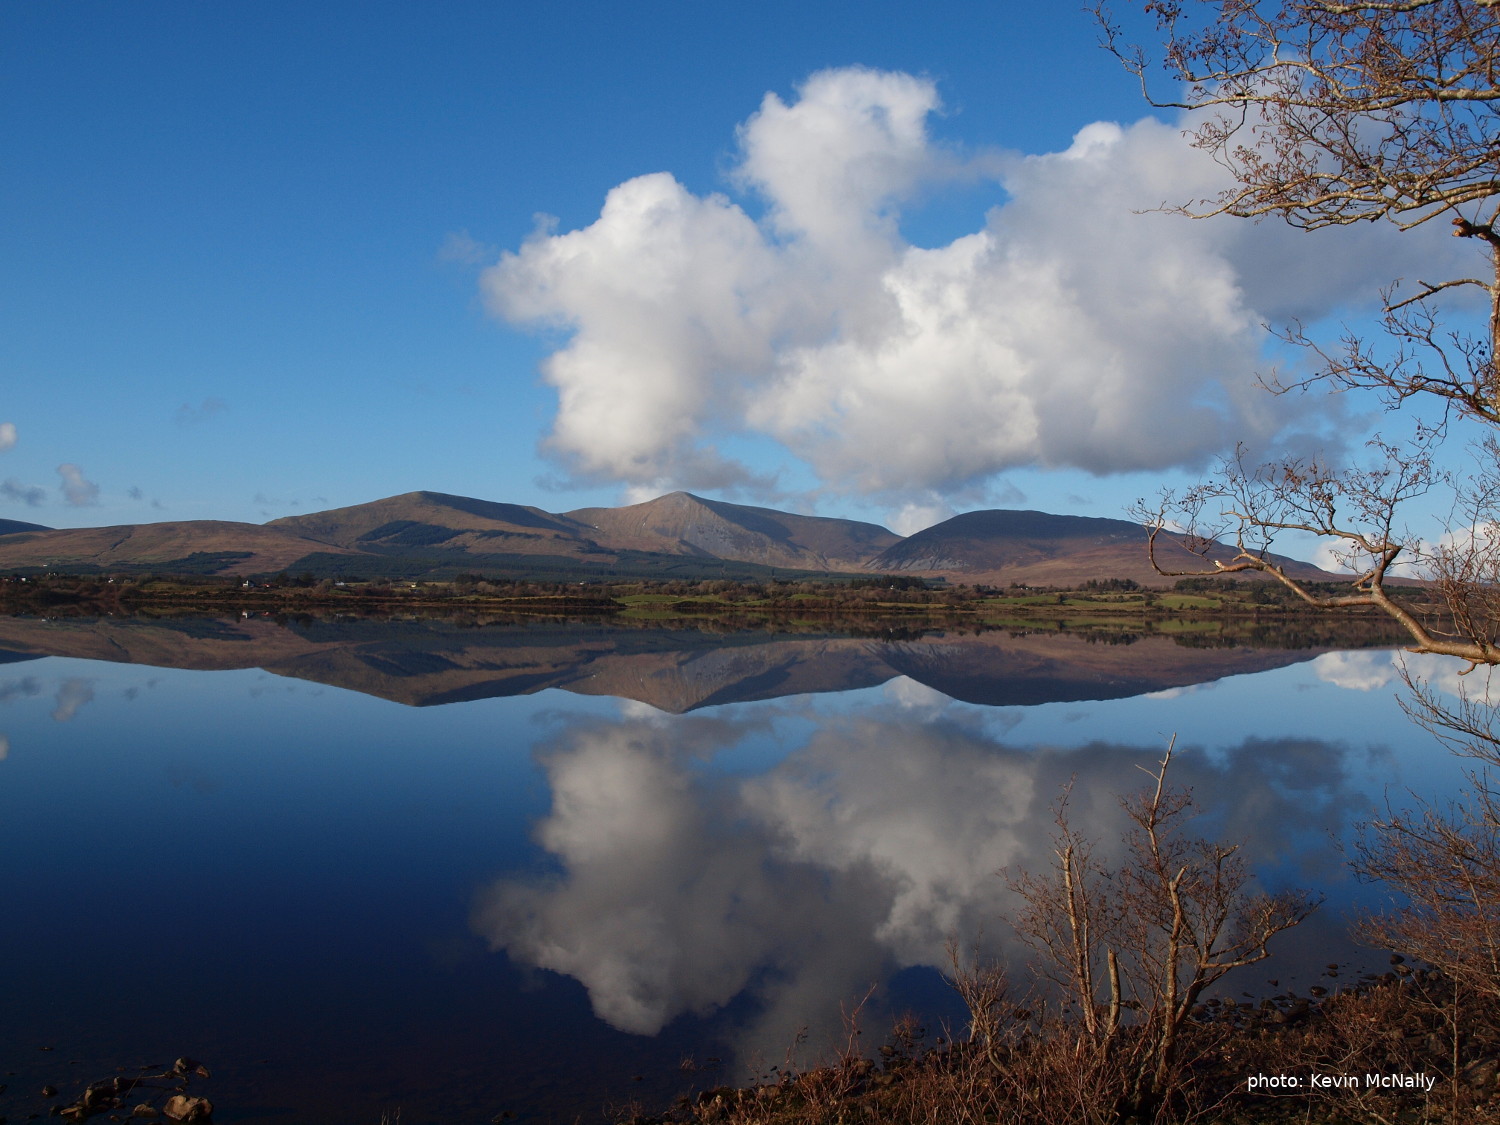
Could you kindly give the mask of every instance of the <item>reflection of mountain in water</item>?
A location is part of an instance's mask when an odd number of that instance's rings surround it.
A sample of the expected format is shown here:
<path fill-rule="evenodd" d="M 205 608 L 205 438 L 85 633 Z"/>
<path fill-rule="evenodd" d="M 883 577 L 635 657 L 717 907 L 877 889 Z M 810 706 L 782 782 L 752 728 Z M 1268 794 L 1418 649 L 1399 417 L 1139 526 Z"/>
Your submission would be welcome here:
<path fill-rule="evenodd" d="M 547 688 L 632 699 L 674 714 L 725 703 L 864 688 L 902 675 L 955 699 L 990 705 L 1119 698 L 1312 660 L 1327 648 L 1282 649 L 1239 647 L 1187 648 L 1164 637 L 1145 637 L 1129 645 L 1090 643 L 1086 637 L 1066 634 L 936 633 L 914 640 L 886 641 L 864 637 L 628 628 L 564 623 L 474 627 L 448 621 L 400 622 L 348 621 L 279 624 L 270 618 L 98 619 L 43 620 L 0 617 L 0 663 L 49 655 L 202 670 L 257 667 L 279 675 L 335 686 L 415 706 L 533 693 Z"/>

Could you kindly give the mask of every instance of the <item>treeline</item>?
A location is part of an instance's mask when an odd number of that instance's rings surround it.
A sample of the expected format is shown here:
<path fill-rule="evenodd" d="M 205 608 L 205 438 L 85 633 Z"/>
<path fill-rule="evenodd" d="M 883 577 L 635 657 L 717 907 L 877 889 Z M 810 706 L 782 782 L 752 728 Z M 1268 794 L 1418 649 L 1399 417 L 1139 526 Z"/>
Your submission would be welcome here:
<path fill-rule="evenodd" d="M 912 575 L 846 576 L 750 581 L 722 579 L 551 581 L 468 571 L 440 580 L 351 575 L 329 578 L 306 570 L 248 577 L 186 574 L 14 574 L 0 577 L 0 611 L 38 612 L 60 607 L 114 611 L 152 604 L 213 607 L 242 606 L 439 605 L 471 604 L 544 612 L 548 609 L 611 612 L 650 605 L 656 612 L 867 613 L 875 610 L 951 612 L 1064 612 L 1073 609 L 1153 615 L 1193 613 L 1317 613 L 1278 582 L 1181 578 L 1169 592 L 1126 578 L 1088 579 L 1077 587 L 959 584 Z M 1309 586 L 1317 594 L 1348 593 L 1348 585 L 1321 582 Z M 1169 594 L 1211 598 L 1215 604 L 1171 604 Z M 1401 588 L 1403 597 L 1420 603 L 1426 595 L 1420 588 Z"/>

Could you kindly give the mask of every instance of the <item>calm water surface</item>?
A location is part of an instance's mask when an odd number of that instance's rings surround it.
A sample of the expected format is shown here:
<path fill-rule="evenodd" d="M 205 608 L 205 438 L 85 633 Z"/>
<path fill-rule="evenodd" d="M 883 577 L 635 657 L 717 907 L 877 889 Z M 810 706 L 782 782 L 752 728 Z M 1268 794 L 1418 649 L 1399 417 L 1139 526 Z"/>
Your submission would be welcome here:
<path fill-rule="evenodd" d="M 1158 637 L 1107 646 L 1075 638 L 933 635 L 896 639 L 358 623 L 239 622 L 0 622 L 0 1084 L 0 1117 L 47 1112 L 35 1092 L 48 1081 L 70 1097 L 84 1082 L 188 1053 L 209 1063 L 220 1123 L 319 1121 L 373 1124 L 400 1108 L 402 1121 L 589 1121 L 634 1099 L 656 1107 L 689 1088 L 748 1078 L 781 1061 L 796 1040 L 813 1053 L 839 1038 L 841 1013 L 875 988 L 864 1016 L 872 1037 L 902 1009 L 934 1023 L 962 1018 L 939 978 L 950 936 L 1012 957 L 1006 920 L 1015 905 L 999 869 L 1046 866 L 1054 800 L 1071 777 L 1073 818 L 1114 849 L 1123 823 L 1115 795 L 1134 791 L 1175 733 L 1177 782 L 1194 787 L 1212 834 L 1242 840 L 1266 887 L 1316 887 L 1329 901 L 1261 977 L 1312 979 L 1327 961 L 1359 955 L 1341 937 L 1341 916 L 1380 894 L 1347 878 L 1337 845 L 1390 794 L 1454 792 L 1462 772 L 1395 705 L 1397 658 L 1390 650 L 1187 648 Z M 1419 666 L 1451 687 L 1454 666 Z"/>

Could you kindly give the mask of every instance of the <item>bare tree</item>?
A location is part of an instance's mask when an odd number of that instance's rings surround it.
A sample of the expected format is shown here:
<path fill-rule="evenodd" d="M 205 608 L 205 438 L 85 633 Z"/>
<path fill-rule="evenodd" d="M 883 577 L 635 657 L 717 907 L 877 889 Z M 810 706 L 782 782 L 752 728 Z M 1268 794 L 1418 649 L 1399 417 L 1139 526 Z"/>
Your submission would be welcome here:
<path fill-rule="evenodd" d="M 1274 392 L 1319 382 L 1376 392 L 1391 409 L 1423 400 L 1439 407 L 1437 418 L 1404 444 L 1376 442 L 1368 465 L 1350 470 L 1310 461 L 1252 466 L 1240 455 L 1227 460 L 1215 481 L 1138 509 L 1150 527 L 1152 558 L 1162 573 L 1262 572 L 1317 606 L 1373 605 L 1406 627 L 1416 650 L 1455 655 L 1476 664 L 1500 664 L 1494 608 L 1484 580 L 1500 570 L 1490 525 L 1500 523 L 1495 490 L 1484 481 L 1456 479 L 1436 469 L 1433 453 L 1456 421 L 1500 428 L 1500 380 L 1495 366 L 1500 314 L 1500 0 L 1147 0 L 1143 9 L 1155 18 L 1158 43 L 1154 52 L 1129 44 L 1104 3 L 1096 8 L 1107 46 L 1139 77 L 1152 104 L 1189 110 L 1190 140 L 1229 170 L 1233 183 L 1220 195 L 1175 206 L 1184 215 L 1278 216 L 1304 230 L 1386 219 L 1405 230 L 1445 218 L 1476 249 L 1473 275 L 1423 280 L 1408 294 L 1394 281 L 1386 293 L 1383 333 L 1374 341 L 1351 335 L 1328 346 L 1293 324 L 1283 336 L 1310 351 L 1317 374 L 1294 383 L 1267 380 Z M 1356 576 L 1348 595 L 1322 596 L 1287 574 L 1269 552 L 1277 534 L 1307 531 L 1340 543 L 1341 560 Z M 1469 518 L 1463 551 L 1426 548 L 1396 522 L 1403 503 L 1436 488 L 1455 488 L 1455 510 Z M 1453 623 L 1438 629 L 1393 601 L 1386 588 L 1394 565 L 1408 560 L 1424 565 L 1450 602 Z M 1486 323 L 1468 331 L 1447 326 L 1436 299 L 1467 288 L 1487 295 Z M 1157 562 L 1164 536 L 1176 535 L 1203 560 L 1197 568 L 1168 569 Z M 1221 535 L 1234 545 L 1227 558 L 1208 543 Z M 1493 439 L 1479 451 L 1493 465 Z M 1155 84 L 1164 77 L 1172 93 L 1163 97 Z"/>
<path fill-rule="evenodd" d="M 1028 905 L 1016 923 L 1019 935 L 1040 955 L 1038 972 L 1055 986 L 1082 1024 L 1094 1069 L 1119 1075 L 1116 1116 L 1151 1120 L 1181 1086 L 1181 1051 L 1193 1011 L 1205 991 L 1234 970 L 1265 960 L 1271 938 L 1303 921 L 1318 903 L 1305 893 L 1253 894 L 1249 889 L 1250 875 L 1236 845 L 1217 844 L 1185 831 L 1197 811 L 1190 794 L 1166 784 L 1173 749 L 1170 744 L 1145 794 L 1121 802 L 1132 825 L 1122 865 L 1111 871 L 1095 858 L 1092 843 L 1069 825 L 1066 793 L 1058 809 L 1054 867 L 1044 875 L 1019 875 L 1012 884 Z"/>

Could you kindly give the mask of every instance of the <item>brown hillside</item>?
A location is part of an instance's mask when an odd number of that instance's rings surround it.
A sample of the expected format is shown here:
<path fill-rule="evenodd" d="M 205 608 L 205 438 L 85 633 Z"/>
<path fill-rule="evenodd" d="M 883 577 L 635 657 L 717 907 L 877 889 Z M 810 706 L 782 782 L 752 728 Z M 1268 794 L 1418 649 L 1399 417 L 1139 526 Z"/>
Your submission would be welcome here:
<path fill-rule="evenodd" d="M 878 525 L 848 520 L 796 515 L 768 509 L 707 500 L 685 492 L 675 492 L 645 503 L 618 508 L 585 508 L 567 513 L 567 517 L 590 527 L 589 534 L 603 547 L 711 557 L 800 569 L 857 569 L 864 561 L 899 542 L 901 537 Z"/>
<path fill-rule="evenodd" d="M 359 505 L 274 520 L 265 525 L 349 550 L 391 549 L 435 547 L 472 551 L 476 553 L 571 555 L 597 554 L 578 522 L 531 507 L 423 491 L 417 491 Z"/>
<path fill-rule="evenodd" d="M 1147 529 L 1123 520 L 1055 515 L 1036 511 L 984 510 L 962 514 L 908 537 L 869 562 L 869 569 L 885 572 L 910 572 L 944 576 L 954 581 L 1008 584 L 1075 586 L 1091 579 L 1127 578 L 1149 586 L 1170 586 L 1177 578 L 1158 574 L 1147 555 Z M 1157 560 L 1166 570 L 1193 571 L 1211 565 L 1165 538 L 1158 542 Z M 1339 576 L 1284 556 L 1273 556 L 1292 576 L 1310 580 L 1338 580 Z M 1228 561 L 1233 552 L 1226 546 L 1210 553 L 1209 559 Z"/>
<path fill-rule="evenodd" d="M 337 547 L 324 547 L 288 531 L 259 525 L 225 521 L 179 521 L 147 524 L 28 532 L 0 537 L 0 568 L 47 567 L 62 570 L 79 567 L 156 566 L 169 571 L 172 564 L 201 553 L 244 552 L 246 557 L 225 564 L 219 572 L 237 574 L 282 569 L 316 549 L 348 553 Z"/>

